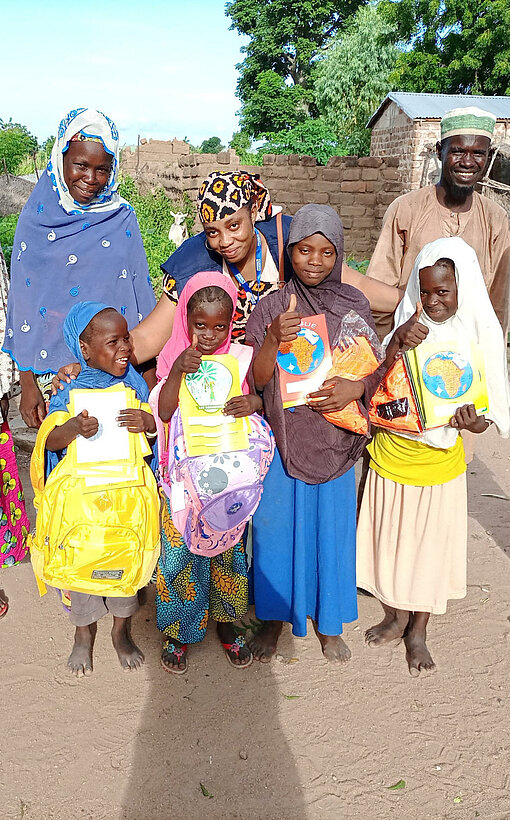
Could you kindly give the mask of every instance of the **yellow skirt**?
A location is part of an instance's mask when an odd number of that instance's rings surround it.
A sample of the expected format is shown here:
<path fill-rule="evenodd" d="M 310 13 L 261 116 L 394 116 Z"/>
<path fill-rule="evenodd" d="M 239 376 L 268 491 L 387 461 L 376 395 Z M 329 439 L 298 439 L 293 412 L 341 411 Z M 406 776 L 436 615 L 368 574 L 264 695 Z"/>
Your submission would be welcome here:
<path fill-rule="evenodd" d="M 400 484 L 379 475 L 371 468 L 364 491 L 357 531 L 357 585 L 371 593 L 388 606 L 404 610 L 444 614 L 449 599 L 460 599 L 466 596 L 467 532 L 467 493 L 465 472 L 446 483 L 431 486 L 415 486 Z"/>

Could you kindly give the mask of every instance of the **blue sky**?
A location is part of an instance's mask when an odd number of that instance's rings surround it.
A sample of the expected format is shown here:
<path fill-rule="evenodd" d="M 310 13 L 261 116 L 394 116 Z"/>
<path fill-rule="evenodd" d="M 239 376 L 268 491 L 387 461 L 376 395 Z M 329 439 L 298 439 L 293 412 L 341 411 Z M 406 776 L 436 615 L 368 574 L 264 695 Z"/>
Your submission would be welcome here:
<path fill-rule="evenodd" d="M 78 106 L 94 107 L 105 112 L 118 124 L 122 143 L 135 144 L 138 133 L 147 138 L 166 139 L 187 137 L 196 145 L 210 135 L 217 135 L 226 143 L 238 127 L 235 113 L 240 104 L 235 94 L 237 78 L 235 66 L 242 58 L 239 47 L 246 41 L 234 31 L 229 31 L 230 20 L 225 16 L 223 0 L 88 0 L 0 0 L 0 30 L 3 36 L 0 51 L 0 118 L 22 122 L 41 140 L 56 132 L 58 122 L 67 111 Z"/>

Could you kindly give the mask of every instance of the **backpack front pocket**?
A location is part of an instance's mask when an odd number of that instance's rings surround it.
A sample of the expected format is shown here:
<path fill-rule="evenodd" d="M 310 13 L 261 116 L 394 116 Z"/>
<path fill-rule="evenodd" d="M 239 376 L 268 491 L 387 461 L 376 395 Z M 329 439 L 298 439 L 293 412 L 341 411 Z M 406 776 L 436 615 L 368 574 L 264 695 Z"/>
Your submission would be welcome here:
<path fill-rule="evenodd" d="M 130 528 L 119 526 L 97 526 L 89 524 L 79 524 L 60 537 L 60 543 L 53 548 L 45 573 L 57 586 L 59 581 L 66 584 L 68 588 L 78 590 L 82 589 L 92 594 L 98 589 L 102 595 L 119 593 L 132 584 L 140 572 L 143 559 L 143 552 L 138 535 Z"/>

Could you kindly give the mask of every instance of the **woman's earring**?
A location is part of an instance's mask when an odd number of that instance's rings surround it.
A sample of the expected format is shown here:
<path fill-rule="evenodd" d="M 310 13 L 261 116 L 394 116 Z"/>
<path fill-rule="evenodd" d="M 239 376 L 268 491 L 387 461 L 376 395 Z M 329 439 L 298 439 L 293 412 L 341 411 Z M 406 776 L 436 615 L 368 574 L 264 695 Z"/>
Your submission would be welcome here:
<path fill-rule="evenodd" d="M 213 250 L 209 244 L 207 238 L 206 238 L 205 242 L 205 246 L 209 251 L 213 251 Z"/>

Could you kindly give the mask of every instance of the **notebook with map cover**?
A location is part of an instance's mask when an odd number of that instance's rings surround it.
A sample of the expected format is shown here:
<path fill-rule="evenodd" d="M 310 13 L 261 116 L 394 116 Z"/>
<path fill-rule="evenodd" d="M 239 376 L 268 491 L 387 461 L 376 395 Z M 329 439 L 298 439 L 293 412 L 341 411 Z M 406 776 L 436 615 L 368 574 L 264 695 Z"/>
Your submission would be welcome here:
<path fill-rule="evenodd" d="M 277 355 L 277 362 L 282 400 L 284 408 L 306 404 L 306 396 L 311 392 L 317 391 L 326 378 L 332 364 L 331 353 L 326 323 L 325 314 L 318 314 L 301 318 L 301 326 L 296 339 L 290 342 L 282 342 L 279 347 Z"/>
<path fill-rule="evenodd" d="M 406 352 L 404 356 L 407 370 L 424 428 L 429 429 L 447 424 L 457 408 L 466 404 L 474 404 L 478 415 L 488 412 L 488 393 L 482 352 L 476 344 L 470 343 L 462 347 L 456 340 L 430 343 L 423 342 L 415 348 Z"/>

